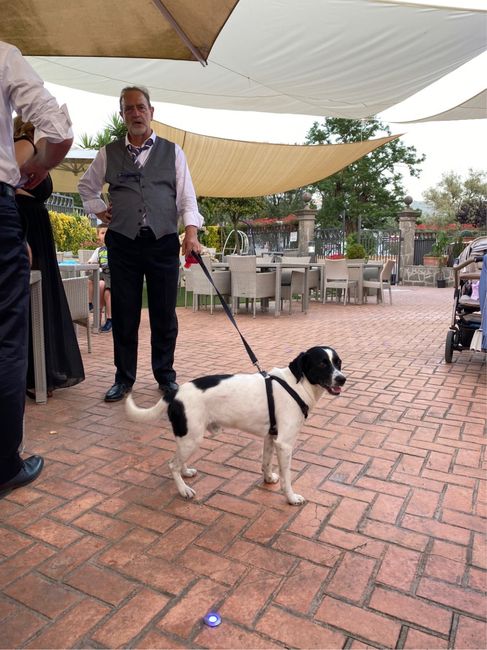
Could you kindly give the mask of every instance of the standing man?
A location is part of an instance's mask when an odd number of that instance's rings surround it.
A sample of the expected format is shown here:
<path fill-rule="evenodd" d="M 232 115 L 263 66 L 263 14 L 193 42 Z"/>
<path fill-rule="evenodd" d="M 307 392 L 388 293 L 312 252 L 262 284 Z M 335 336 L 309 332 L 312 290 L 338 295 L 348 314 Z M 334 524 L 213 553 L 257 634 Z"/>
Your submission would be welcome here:
<path fill-rule="evenodd" d="M 35 187 L 64 157 L 72 143 L 71 123 L 65 106 L 60 108 L 55 100 L 43 86 L 43 82 L 14 46 L 0 41 L 0 296 L 0 497 L 13 489 L 21 487 L 36 479 L 42 470 L 44 458 L 35 455 L 23 460 L 17 452 L 22 441 L 28 353 L 29 279 L 29 264 L 25 239 L 15 201 L 15 188 L 21 184 L 27 189 Z M 16 161 L 13 138 L 12 115 L 13 109 L 26 121 L 31 121 L 35 126 L 35 154 L 19 168 Z"/>
<path fill-rule="evenodd" d="M 141 313 L 144 275 L 146 279 L 151 332 L 152 370 L 161 391 L 165 394 L 177 390 L 176 375 L 173 366 L 178 326 L 176 311 L 180 245 L 178 235 L 178 219 L 182 218 L 185 228 L 182 255 L 201 251 L 201 246 L 197 238 L 197 230 L 204 224 L 197 205 L 194 189 L 184 153 L 179 146 L 155 135 L 151 128 L 153 109 L 147 89 L 140 87 L 127 87 L 122 90 L 120 97 L 120 112 L 128 131 L 127 136 L 102 148 L 79 183 L 79 190 L 86 212 L 94 214 L 109 227 L 105 237 L 111 274 L 112 326 L 114 344 L 115 382 L 105 395 L 105 402 L 120 401 L 136 381 L 138 333 Z M 100 198 L 104 183 L 109 183 L 110 207 Z"/>

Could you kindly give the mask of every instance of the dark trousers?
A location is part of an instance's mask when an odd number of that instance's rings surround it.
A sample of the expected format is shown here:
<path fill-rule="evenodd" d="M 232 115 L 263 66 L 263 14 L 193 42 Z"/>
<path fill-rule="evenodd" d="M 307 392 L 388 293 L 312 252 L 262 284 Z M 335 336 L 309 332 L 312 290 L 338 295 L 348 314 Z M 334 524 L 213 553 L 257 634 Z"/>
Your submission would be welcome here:
<path fill-rule="evenodd" d="M 177 234 L 165 236 L 157 240 L 153 237 L 138 237 L 134 240 L 108 229 L 105 239 L 108 251 L 108 261 L 111 275 L 112 329 L 114 345 L 114 361 L 116 368 L 115 381 L 131 386 L 135 382 L 137 365 L 138 333 L 140 321 L 144 275 L 146 279 L 151 335 L 151 357 L 153 374 L 158 383 L 165 383 L 175 380 L 176 374 L 173 368 L 174 356 L 178 327 L 176 312 L 177 293 L 179 269 L 179 239 Z"/>
<path fill-rule="evenodd" d="M 14 198 L 0 196 L 0 484 L 9 480 L 18 473 L 22 466 L 22 460 L 17 452 L 22 439 L 28 353 L 29 283 L 29 264 L 24 236 Z"/>

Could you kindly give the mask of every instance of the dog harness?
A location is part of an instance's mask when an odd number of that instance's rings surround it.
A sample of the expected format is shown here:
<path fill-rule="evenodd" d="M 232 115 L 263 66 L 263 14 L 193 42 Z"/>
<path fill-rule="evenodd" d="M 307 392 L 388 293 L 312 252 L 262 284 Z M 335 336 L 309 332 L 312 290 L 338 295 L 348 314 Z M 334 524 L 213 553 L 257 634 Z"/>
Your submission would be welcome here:
<path fill-rule="evenodd" d="M 270 424 L 268 433 L 276 437 L 278 433 L 275 411 L 275 405 L 273 396 L 272 381 L 277 381 L 293 398 L 299 406 L 305 418 L 307 418 L 309 410 L 309 407 L 286 381 L 279 377 L 265 373 L 262 373 L 265 380 L 267 398 L 269 414 Z"/>

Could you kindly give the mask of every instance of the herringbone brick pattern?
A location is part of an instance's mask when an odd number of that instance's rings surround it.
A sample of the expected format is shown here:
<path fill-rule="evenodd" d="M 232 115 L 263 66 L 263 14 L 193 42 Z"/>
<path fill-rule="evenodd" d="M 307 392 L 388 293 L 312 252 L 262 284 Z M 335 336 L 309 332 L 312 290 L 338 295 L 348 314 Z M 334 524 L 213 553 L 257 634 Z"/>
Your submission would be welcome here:
<path fill-rule="evenodd" d="M 27 451 L 44 454 L 47 466 L 39 481 L 0 500 L 0 644 L 2 648 L 367 648 L 486 648 L 487 496 L 485 487 L 486 357 L 479 353 L 456 353 L 452 366 L 443 362 L 443 350 L 452 304 L 451 290 L 397 288 L 393 305 L 312 305 L 309 314 L 239 316 L 240 325 L 264 368 L 286 364 L 300 351 L 316 344 L 330 344 L 340 351 L 348 381 L 340 398 L 324 396 L 302 430 L 293 459 L 294 486 L 308 501 L 303 507 L 288 506 L 277 486 L 263 485 L 260 473 L 261 441 L 233 430 L 207 436 L 195 460 L 197 500 L 185 503 L 177 494 L 166 464 L 174 446 L 167 424 L 137 425 L 126 420 L 122 404 L 105 404 L 101 399 L 113 376 L 110 334 L 94 337 L 94 352 L 89 356 L 81 336 L 87 379 L 82 385 L 56 393 L 46 406 L 27 405 Z M 241 343 L 224 314 L 181 309 L 176 368 L 180 381 L 215 372 L 253 371 Z M 160 397 L 149 369 L 148 324 L 146 314 L 141 327 L 139 373 L 135 394 L 138 404 L 151 405 Z M 220 611 L 223 625 L 212 630 L 202 623 L 202 616 L 212 608 Z"/>

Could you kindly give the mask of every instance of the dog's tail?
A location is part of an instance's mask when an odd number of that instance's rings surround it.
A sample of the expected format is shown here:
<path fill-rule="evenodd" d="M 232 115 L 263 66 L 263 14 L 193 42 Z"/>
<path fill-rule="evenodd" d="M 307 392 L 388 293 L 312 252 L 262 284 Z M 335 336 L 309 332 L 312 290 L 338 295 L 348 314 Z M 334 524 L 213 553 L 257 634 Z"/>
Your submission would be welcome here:
<path fill-rule="evenodd" d="M 150 422 L 157 419 L 167 411 L 167 406 L 161 398 L 156 404 L 156 405 L 150 408 L 141 408 L 136 405 L 130 393 L 129 393 L 125 401 L 125 407 L 127 415 L 131 420 L 142 422 Z"/>

